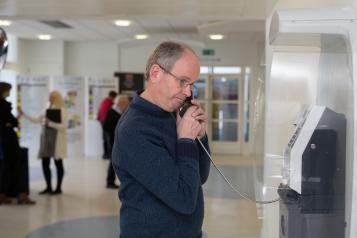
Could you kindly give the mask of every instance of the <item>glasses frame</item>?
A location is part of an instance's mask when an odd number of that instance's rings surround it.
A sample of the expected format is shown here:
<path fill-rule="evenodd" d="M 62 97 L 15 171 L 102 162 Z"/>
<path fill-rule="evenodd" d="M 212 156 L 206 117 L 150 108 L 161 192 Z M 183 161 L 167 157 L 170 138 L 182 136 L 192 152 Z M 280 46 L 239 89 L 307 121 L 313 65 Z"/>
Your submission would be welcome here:
<path fill-rule="evenodd" d="M 156 63 L 161 69 L 162 70 L 167 74 L 168 74 L 174 78 L 178 81 L 181 88 L 185 88 L 189 86 L 190 88 L 190 90 L 194 90 L 195 86 L 194 83 L 190 83 L 189 81 L 182 79 L 172 73 L 164 68 L 164 67 L 157 63 Z"/>

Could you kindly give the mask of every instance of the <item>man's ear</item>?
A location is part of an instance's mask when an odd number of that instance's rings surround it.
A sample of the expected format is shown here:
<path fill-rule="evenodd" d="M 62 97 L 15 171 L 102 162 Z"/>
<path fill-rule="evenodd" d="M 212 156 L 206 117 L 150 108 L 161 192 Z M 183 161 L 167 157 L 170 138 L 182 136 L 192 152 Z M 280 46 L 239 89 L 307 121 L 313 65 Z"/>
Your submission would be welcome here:
<path fill-rule="evenodd" d="M 159 81 L 161 77 L 161 71 L 160 67 L 156 64 L 153 64 L 150 69 L 150 78 L 151 82 L 155 83 Z"/>

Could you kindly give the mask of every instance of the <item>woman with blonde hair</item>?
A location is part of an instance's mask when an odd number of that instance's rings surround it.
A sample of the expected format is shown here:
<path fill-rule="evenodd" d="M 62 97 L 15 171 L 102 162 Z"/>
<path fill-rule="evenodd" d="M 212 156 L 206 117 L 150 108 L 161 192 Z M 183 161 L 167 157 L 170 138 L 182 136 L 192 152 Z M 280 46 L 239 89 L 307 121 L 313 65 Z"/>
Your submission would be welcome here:
<path fill-rule="evenodd" d="M 63 97 L 61 95 L 58 91 L 52 91 L 49 95 L 49 105 L 44 114 L 37 117 L 32 117 L 20 110 L 20 112 L 25 118 L 34 123 L 39 123 L 43 124 L 43 128 L 41 138 L 39 156 L 42 160 L 42 166 L 46 184 L 46 188 L 38 194 L 50 194 L 54 195 L 62 193 L 62 182 L 64 174 L 64 169 L 62 159 L 67 157 L 67 138 L 66 134 L 67 126 L 67 114 Z M 52 189 L 51 181 L 50 158 L 54 158 L 57 174 L 57 185 L 55 190 Z"/>

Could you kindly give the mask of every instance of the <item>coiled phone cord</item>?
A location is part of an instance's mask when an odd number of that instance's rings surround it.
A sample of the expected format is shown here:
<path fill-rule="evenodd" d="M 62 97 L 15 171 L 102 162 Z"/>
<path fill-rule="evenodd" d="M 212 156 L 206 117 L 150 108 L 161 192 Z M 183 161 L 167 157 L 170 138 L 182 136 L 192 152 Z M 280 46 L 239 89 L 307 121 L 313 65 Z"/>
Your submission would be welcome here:
<path fill-rule="evenodd" d="M 249 201 L 259 204 L 269 204 L 274 203 L 280 201 L 280 198 L 279 198 L 272 200 L 268 200 L 264 201 L 256 200 L 251 198 L 246 194 L 240 191 L 235 187 L 232 184 L 219 168 L 217 167 L 212 158 L 210 154 L 207 150 L 203 144 L 200 139 L 197 138 L 197 140 L 200 144 L 206 153 L 209 158 L 211 162 L 215 168 L 226 182 L 231 188 L 234 191 L 240 196 Z"/>
<path fill-rule="evenodd" d="M 274 203 L 280 201 L 280 198 L 279 198 L 272 200 L 268 200 L 264 201 L 256 200 L 251 198 L 246 194 L 240 191 L 232 185 L 232 184 L 219 168 L 217 167 L 212 158 L 210 154 L 203 144 L 199 138 L 196 138 L 197 140 L 204 150 L 209 158 L 211 162 L 215 168 L 219 173 L 232 190 L 236 192 L 237 194 L 245 199 L 254 203 L 261 204 L 269 204 Z M 187 109 L 190 106 L 187 106 L 182 114 L 184 114 Z M 171 113 L 171 116 L 176 120 L 175 116 Z"/>

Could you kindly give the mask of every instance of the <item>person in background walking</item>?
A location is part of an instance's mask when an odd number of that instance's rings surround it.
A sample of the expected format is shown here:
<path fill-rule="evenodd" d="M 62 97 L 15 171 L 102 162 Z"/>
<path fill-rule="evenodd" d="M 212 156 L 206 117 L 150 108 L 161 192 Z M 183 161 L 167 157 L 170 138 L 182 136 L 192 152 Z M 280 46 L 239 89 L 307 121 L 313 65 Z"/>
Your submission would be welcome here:
<path fill-rule="evenodd" d="M 129 97 L 125 95 L 120 95 L 116 97 L 114 101 L 114 105 L 109 109 L 106 115 L 105 119 L 103 123 L 103 127 L 108 136 L 110 145 L 109 151 L 111 156 L 113 144 L 114 146 L 115 130 L 116 126 L 121 116 L 129 104 Z M 119 186 L 115 184 L 115 173 L 112 165 L 112 161 L 110 159 L 110 162 L 108 166 L 107 179 L 107 188 L 111 188 L 115 189 L 119 188 Z"/>
<path fill-rule="evenodd" d="M 100 105 L 98 113 L 98 120 L 100 121 L 102 128 L 103 148 L 103 154 L 102 158 L 105 159 L 109 159 L 110 157 L 110 149 L 111 145 L 110 144 L 109 137 L 105 131 L 103 125 L 106 115 L 109 109 L 112 107 L 114 99 L 116 98 L 117 94 L 115 91 L 110 91 L 107 97 L 103 99 Z"/>

